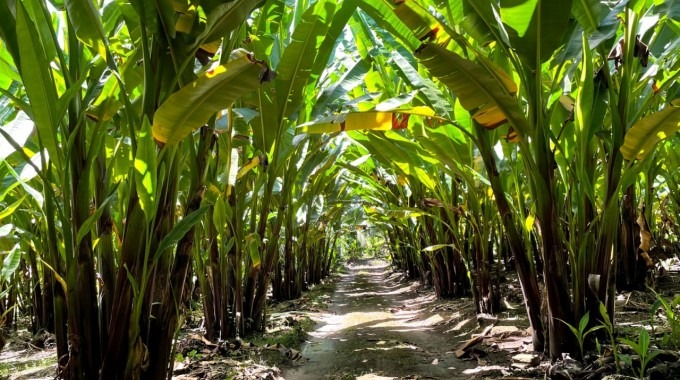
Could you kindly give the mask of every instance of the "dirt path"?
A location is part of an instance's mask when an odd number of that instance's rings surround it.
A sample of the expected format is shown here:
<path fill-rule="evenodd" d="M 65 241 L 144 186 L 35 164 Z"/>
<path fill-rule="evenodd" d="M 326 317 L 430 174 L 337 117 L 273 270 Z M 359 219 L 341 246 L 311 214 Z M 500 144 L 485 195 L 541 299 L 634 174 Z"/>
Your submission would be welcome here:
<path fill-rule="evenodd" d="M 318 325 L 310 340 L 303 348 L 302 356 L 308 360 L 301 366 L 284 371 L 284 377 L 289 380 L 350 379 L 467 379 L 471 377 L 465 370 L 477 367 L 477 361 L 464 361 L 456 359 L 454 351 L 458 343 L 467 337 L 450 333 L 444 335 L 434 327 L 442 325 L 443 317 L 438 313 L 432 311 L 433 296 L 428 292 L 425 296 L 416 292 L 418 284 L 400 282 L 398 276 L 391 276 L 386 262 L 373 260 L 356 263 L 348 268 L 350 272 L 342 276 L 329 306 L 329 312 Z M 469 325 L 477 325 L 475 320 Z"/>

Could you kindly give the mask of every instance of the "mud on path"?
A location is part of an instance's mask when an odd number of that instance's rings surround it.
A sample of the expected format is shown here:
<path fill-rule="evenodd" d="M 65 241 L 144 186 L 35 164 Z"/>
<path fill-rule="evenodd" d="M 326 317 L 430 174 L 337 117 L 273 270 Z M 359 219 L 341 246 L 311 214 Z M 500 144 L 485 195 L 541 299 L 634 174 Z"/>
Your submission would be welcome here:
<path fill-rule="evenodd" d="M 488 377 L 493 372 L 493 378 L 503 376 L 500 371 L 508 368 L 511 362 L 507 351 L 499 350 L 495 357 L 458 359 L 455 354 L 456 348 L 470 337 L 471 333 L 480 331 L 474 308 L 469 299 L 444 302 L 436 301 L 431 291 L 418 292 L 419 283 L 406 281 L 398 274 L 393 273 L 385 261 L 367 260 L 354 263 L 341 278 L 328 306 L 329 313 L 324 315 L 302 350 L 303 364 L 283 371 L 283 377 L 290 380 L 349 379 L 463 379 Z M 522 336 L 516 345 L 516 349 L 522 349 L 531 338 L 515 327 L 515 332 Z M 493 366 L 482 368 L 487 362 Z"/>

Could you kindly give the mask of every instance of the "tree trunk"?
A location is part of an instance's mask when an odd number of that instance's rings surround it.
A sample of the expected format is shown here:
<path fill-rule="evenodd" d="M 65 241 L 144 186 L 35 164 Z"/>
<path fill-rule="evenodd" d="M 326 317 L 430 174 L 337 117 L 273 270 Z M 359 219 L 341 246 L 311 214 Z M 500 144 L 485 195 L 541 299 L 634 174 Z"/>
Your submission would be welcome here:
<path fill-rule="evenodd" d="M 541 298 L 536 273 L 528 256 L 520 233 L 517 228 L 512 216 L 512 211 L 504 191 L 493 154 L 485 135 L 486 131 L 477 126 L 477 133 L 480 143 L 480 151 L 487 172 L 503 227 L 506 233 L 506 239 L 514 259 L 519 281 L 523 292 L 526 310 L 532 330 L 532 343 L 535 351 L 543 351 L 545 346 L 544 327 L 541 318 Z"/>
<path fill-rule="evenodd" d="M 645 263 L 639 259 L 638 250 L 640 243 L 640 229 L 637 224 L 635 194 L 635 187 L 632 185 L 625 190 L 622 200 L 621 211 L 621 231 L 619 255 L 617 262 L 616 286 L 618 290 L 623 291 L 642 290 L 645 286 Z"/>

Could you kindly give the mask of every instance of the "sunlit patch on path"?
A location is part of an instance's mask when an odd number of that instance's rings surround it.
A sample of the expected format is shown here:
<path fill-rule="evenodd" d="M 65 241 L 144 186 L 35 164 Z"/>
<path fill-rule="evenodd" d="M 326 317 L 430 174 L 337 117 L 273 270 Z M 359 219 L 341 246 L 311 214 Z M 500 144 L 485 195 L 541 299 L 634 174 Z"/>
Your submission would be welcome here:
<path fill-rule="evenodd" d="M 284 378 L 294 380 L 317 379 L 360 379 L 364 380 L 401 379 L 459 379 L 470 378 L 462 371 L 477 367 L 477 362 L 457 360 L 453 351 L 457 343 L 465 339 L 436 331 L 436 327 L 451 318 L 451 312 L 441 313 L 433 310 L 434 296 L 429 292 L 418 293 L 419 284 L 412 282 L 402 282 L 400 276 L 393 274 L 386 263 L 381 261 L 364 261 L 349 267 L 349 272 L 343 275 L 331 300 L 329 313 L 324 315 L 302 351 L 302 356 L 306 359 L 302 365 L 284 372 Z M 463 322 L 462 314 L 457 313 Z"/>

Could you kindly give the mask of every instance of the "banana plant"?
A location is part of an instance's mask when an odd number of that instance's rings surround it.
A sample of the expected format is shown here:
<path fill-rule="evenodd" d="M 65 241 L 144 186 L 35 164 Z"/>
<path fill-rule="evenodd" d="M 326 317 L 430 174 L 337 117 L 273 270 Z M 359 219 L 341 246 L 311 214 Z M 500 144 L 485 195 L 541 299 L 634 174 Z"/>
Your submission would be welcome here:
<path fill-rule="evenodd" d="M 615 275 L 610 264 L 612 248 L 619 245 L 615 241 L 618 212 L 617 202 L 621 189 L 621 157 L 619 151 L 625 130 L 651 106 L 653 111 L 655 89 L 668 88 L 667 79 L 676 75 L 672 65 L 665 65 L 656 85 L 642 86 L 638 78 L 652 78 L 654 71 L 641 70 L 649 61 L 648 45 L 634 35 L 645 32 L 644 42 L 660 43 L 659 36 L 671 20 L 661 15 L 663 5 L 618 3 L 613 9 L 600 3 L 562 2 L 558 11 L 540 1 L 518 2 L 509 0 L 500 2 L 420 3 L 361 2 L 361 8 L 402 43 L 405 48 L 411 49 L 424 67 L 456 96 L 473 121 L 485 129 L 494 129 L 506 124 L 508 140 L 515 142 L 521 154 L 534 215 L 538 226 L 548 303 L 547 350 L 554 356 L 575 348 L 565 327 L 554 323 L 554 318 L 578 318 L 599 299 L 607 299 L 611 308 L 613 300 L 610 284 Z M 568 192 L 585 194 L 568 231 L 563 231 L 557 223 Z M 568 257 L 575 274 L 572 283 L 576 297 L 572 303 L 568 303 L 566 262 Z M 603 173 L 605 186 L 597 186 L 595 164 L 600 158 L 609 166 L 607 173 Z M 560 96 L 572 92 L 578 94 L 574 102 L 557 102 Z M 564 81 L 568 74 L 580 70 L 581 79 L 576 83 Z M 598 254 L 585 256 L 583 247 L 596 244 Z M 597 128 L 604 119 L 615 127 L 599 132 Z M 664 20 L 663 24 L 653 28 L 641 20 Z M 569 246 L 577 245 L 579 250 L 563 246 L 566 232 L 570 235 Z M 588 290 L 587 278 L 597 279 L 594 288 Z M 495 186 L 496 200 L 502 199 L 502 188 Z M 570 178 L 577 178 L 582 188 L 566 187 L 575 182 Z M 642 102 L 632 102 L 634 94 L 642 94 Z M 495 170 L 491 161 L 485 159 L 490 174 Z M 602 139 L 604 147 L 594 144 L 594 136 Z M 596 205 L 601 205 L 602 215 L 595 216 Z M 593 235 L 596 226 L 602 226 L 601 234 Z M 523 280 L 523 289 L 536 289 Z M 535 347 L 541 348 L 540 339 L 535 339 Z M 568 18 L 573 11 L 576 21 Z M 389 16 L 378 15 L 390 10 Z M 523 244 L 512 244 L 519 250 Z M 624 22 L 617 22 L 622 13 Z M 515 216 L 515 225 L 522 219 Z M 523 272 L 532 273 L 528 266 Z"/>
<path fill-rule="evenodd" d="M 209 20 L 178 31 L 176 27 L 178 12 L 187 15 L 181 3 L 160 2 L 150 9 L 140 2 L 107 4 L 115 12 L 105 12 L 90 1 L 69 1 L 52 17 L 44 1 L 2 2 L 2 38 L 13 60 L 14 79 L 22 85 L 15 92 L 3 91 L 35 124 L 37 132 L 38 160 L 26 158 L 40 177 L 44 201 L 40 211 L 45 216 L 44 267 L 54 272 L 54 316 L 61 378 L 166 378 L 174 333 L 185 292 L 194 227 L 202 214 L 201 195 L 206 159 L 212 148 L 212 116 L 237 98 L 257 88 L 268 79 L 268 67 L 248 53 L 236 51 L 231 57 L 230 31 L 244 21 L 258 3 L 236 1 L 222 7 L 204 6 Z M 224 36 L 223 63 L 194 73 L 195 55 L 205 43 L 220 42 Z M 185 187 L 180 188 L 179 172 L 186 165 L 192 163 L 195 175 Z M 95 273 L 101 271 L 103 280 L 101 305 L 98 301 Z M 187 191 L 186 201 L 177 215 L 176 202 L 178 191 Z M 114 174 L 123 186 L 112 183 Z M 168 52 L 169 60 L 162 58 L 161 51 Z M 207 124 L 196 136 L 192 132 Z M 59 48 L 62 39 L 66 48 Z"/>

